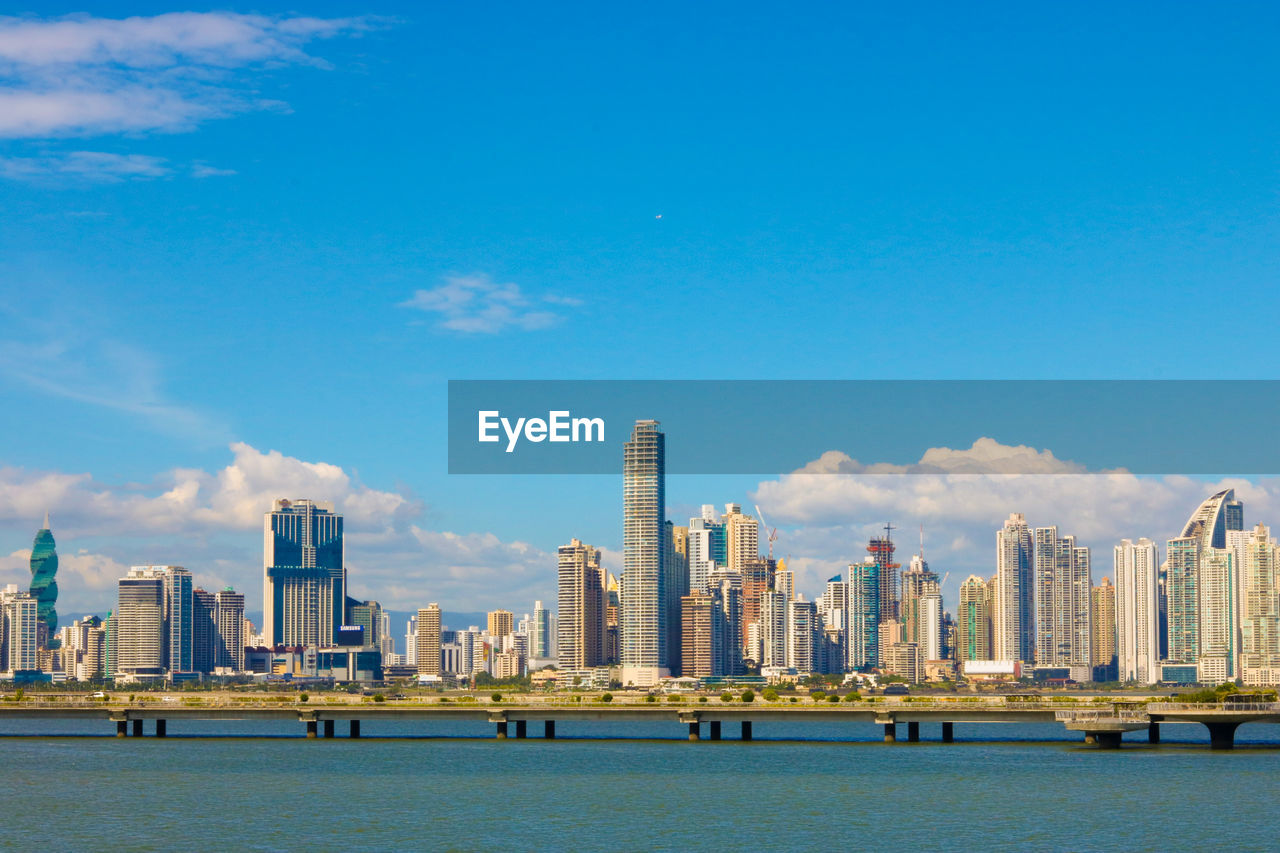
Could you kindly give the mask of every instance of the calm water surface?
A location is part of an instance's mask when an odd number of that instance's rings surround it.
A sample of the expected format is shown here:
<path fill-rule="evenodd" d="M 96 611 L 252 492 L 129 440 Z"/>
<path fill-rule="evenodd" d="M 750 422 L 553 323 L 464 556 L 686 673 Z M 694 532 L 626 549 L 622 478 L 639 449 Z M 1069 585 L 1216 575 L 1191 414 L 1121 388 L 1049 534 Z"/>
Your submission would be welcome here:
<path fill-rule="evenodd" d="M 941 745 L 937 725 L 922 725 L 920 744 L 882 744 L 878 726 L 815 723 L 755 724 L 756 741 L 686 742 L 680 724 L 559 723 L 555 742 L 541 740 L 541 724 L 530 724 L 530 739 L 498 742 L 484 723 L 365 722 L 362 739 L 305 740 L 295 723 L 170 722 L 168 739 L 95 737 L 114 730 L 109 723 L 7 721 L 0 789 L 6 846 L 43 849 L 464 850 L 843 849 L 1211 850 L 1230 838 L 1232 849 L 1276 849 L 1280 772 L 1280 726 L 1243 726 L 1234 752 L 1209 752 L 1204 727 L 1165 725 L 1161 746 L 1147 747 L 1144 734 L 1130 735 L 1122 751 L 1088 749 L 1059 725 L 956 725 L 956 744 Z M 725 737 L 737 737 L 737 725 L 724 724 Z"/>

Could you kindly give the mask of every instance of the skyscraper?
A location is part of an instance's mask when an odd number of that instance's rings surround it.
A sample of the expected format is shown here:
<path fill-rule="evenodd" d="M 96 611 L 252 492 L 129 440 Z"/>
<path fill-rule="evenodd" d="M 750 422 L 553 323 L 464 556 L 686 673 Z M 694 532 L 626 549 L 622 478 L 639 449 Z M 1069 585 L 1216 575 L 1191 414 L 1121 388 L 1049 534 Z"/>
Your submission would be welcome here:
<path fill-rule="evenodd" d="M 899 619 L 899 563 L 894 562 L 895 547 L 890 536 L 892 525 L 886 525 L 886 536 L 871 538 L 866 550 L 878 567 L 878 592 L 880 617 L 881 621 L 895 620 Z"/>
<path fill-rule="evenodd" d="M 725 513 L 722 520 L 726 551 L 724 565 L 731 571 L 743 571 L 745 562 L 759 558 L 759 521 L 753 516 L 743 514 L 739 504 L 731 503 L 725 505 Z"/>
<path fill-rule="evenodd" d="M 1270 529 L 1260 522 L 1248 536 L 1242 567 L 1244 578 L 1244 598 L 1241 607 L 1240 677 L 1249 685 L 1276 684 L 1280 679 L 1280 586 L 1277 582 L 1277 574 L 1280 569 L 1280 546 L 1271 538 Z"/>
<path fill-rule="evenodd" d="M 682 669 L 682 626 L 681 601 L 690 591 L 688 552 L 688 528 L 674 525 L 668 521 L 664 525 L 665 551 L 664 555 L 665 593 L 667 608 L 666 618 L 668 667 L 671 675 L 680 676 Z"/>
<path fill-rule="evenodd" d="M 721 644 L 724 640 L 719 617 L 718 595 L 710 592 L 692 592 L 682 598 L 682 672 L 687 676 L 699 678 L 726 674 L 717 670 L 722 656 Z"/>
<path fill-rule="evenodd" d="M 1032 533 L 1022 513 L 1012 513 L 996 535 L 997 567 L 992 605 L 992 659 L 1032 662 L 1035 643 L 1035 610 L 1034 547 Z"/>
<path fill-rule="evenodd" d="M 992 598 L 996 585 L 976 575 L 970 575 L 961 585 L 959 591 L 959 604 L 956 616 L 956 640 L 954 655 L 957 663 L 974 660 L 992 660 Z"/>
<path fill-rule="evenodd" d="M 578 670 L 600 666 L 605 663 L 606 612 L 605 574 L 600 564 L 600 551 L 575 539 L 558 549 L 558 624 L 557 629 L 558 667 L 563 670 Z"/>
<path fill-rule="evenodd" d="M 162 677 L 165 669 L 165 579 L 160 567 L 140 567 L 131 567 L 126 577 L 118 580 L 118 602 L 111 619 L 114 670 L 112 674 L 129 679 L 153 679 Z"/>
<path fill-rule="evenodd" d="M 40 643 L 56 645 L 53 638 L 58 628 L 56 605 L 58 590 L 56 579 L 58 564 L 55 541 L 50 529 L 49 518 L 46 512 L 43 527 L 35 534 L 30 560 L 31 582 L 29 593 L 37 602 L 37 634 Z"/>
<path fill-rule="evenodd" d="M 217 599 L 215 593 L 197 587 L 192 593 L 192 664 L 194 671 L 202 673 L 211 673 L 215 667 L 217 636 Z"/>
<path fill-rule="evenodd" d="M 1200 540 L 1197 536 L 1185 536 L 1167 540 L 1167 570 L 1166 575 L 1168 658 L 1172 661 L 1189 664 L 1198 662 L 1200 648 L 1199 627 L 1199 574 Z"/>
<path fill-rule="evenodd" d="M 919 644 L 924 661 L 935 659 L 927 656 L 935 647 L 939 648 L 941 627 L 940 586 L 938 574 L 930 570 L 928 563 L 918 554 L 913 556 L 908 570 L 901 575 L 901 599 L 900 610 L 906 641 Z M 931 613 L 936 612 L 937 626 L 929 631 L 936 638 L 927 642 L 921 636 L 921 628 L 927 628 L 931 624 L 921 618 L 921 602 L 932 595 L 938 596 L 938 608 L 930 608 Z"/>
<path fill-rule="evenodd" d="M 552 658 L 552 649 L 554 644 L 551 626 L 551 615 L 549 610 L 544 607 L 542 600 L 536 600 L 530 627 L 530 657 L 539 660 L 546 660 Z"/>
<path fill-rule="evenodd" d="M 665 506 L 665 437 L 655 420 L 636 421 L 629 441 L 624 445 L 624 569 L 621 581 L 620 641 L 623 684 L 649 685 L 670 672 L 667 643 L 668 593 L 664 558 L 666 551 Z"/>
<path fill-rule="evenodd" d="M 244 671 L 244 653 L 245 645 L 244 622 L 245 598 L 243 593 L 236 592 L 232 587 L 226 587 L 215 594 L 216 608 L 215 627 L 214 664 L 215 670 L 219 669 L 240 672 Z"/>
<path fill-rule="evenodd" d="M 714 508 L 708 505 L 703 507 L 703 516 L 689 519 L 687 541 L 689 580 L 690 592 L 700 592 L 706 589 L 710 576 L 717 564 L 713 556 L 716 545 L 716 538 L 719 534 L 722 549 L 723 529 L 716 519 Z"/>
<path fill-rule="evenodd" d="M 1117 675 L 1119 681 L 1153 685 L 1160 680 L 1158 627 L 1157 576 L 1159 561 L 1155 542 L 1142 537 L 1136 543 L 1126 539 L 1114 548 L 1116 585 L 1115 600 Z"/>
<path fill-rule="evenodd" d="M 512 634 L 514 626 L 514 615 L 511 611 L 503 610 L 498 610 L 487 613 L 487 631 L 496 644 L 501 645 L 502 639 Z"/>
<path fill-rule="evenodd" d="M 1086 673 L 1091 666 L 1090 643 L 1090 605 L 1091 575 L 1089 548 L 1077 546 L 1073 535 L 1059 537 L 1056 526 L 1036 528 L 1034 558 L 1036 584 L 1035 595 L 1035 663 L 1041 666 L 1076 667 L 1080 670 L 1073 675 L 1078 681 L 1092 680 Z"/>
<path fill-rule="evenodd" d="M 848 571 L 848 671 L 857 671 L 879 666 L 879 626 L 881 622 L 880 599 L 879 564 L 870 558 L 859 563 L 850 564 Z"/>
<path fill-rule="evenodd" d="M 419 675 L 440 675 L 442 662 L 441 657 L 441 609 L 437 603 L 430 603 L 427 608 L 418 610 L 416 632 L 416 666 Z"/>
<path fill-rule="evenodd" d="M 1211 547 L 1199 551 L 1198 583 L 1199 601 L 1199 635 L 1200 649 L 1197 662 L 1199 679 L 1204 682 L 1218 684 L 1235 678 L 1237 674 L 1237 585 L 1235 553 L 1225 548 Z"/>
<path fill-rule="evenodd" d="M 1097 681 L 1116 681 L 1117 633 L 1116 610 L 1116 588 L 1108 577 L 1104 577 L 1099 585 L 1093 587 L 1090 594 L 1090 650 L 1093 679 Z"/>
<path fill-rule="evenodd" d="M 39 637 L 38 600 L 28 592 L 20 591 L 16 585 L 10 584 L 0 594 L 0 620 L 3 624 L 3 629 L 0 633 L 0 668 L 11 674 L 39 670 Z"/>
<path fill-rule="evenodd" d="M 346 575 L 344 557 L 343 517 L 335 513 L 333 503 L 279 499 L 264 516 L 264 636 L 268 645 L 327 646 L 336 641 L 338 629 L 343 622 L 346 600 Z"/>

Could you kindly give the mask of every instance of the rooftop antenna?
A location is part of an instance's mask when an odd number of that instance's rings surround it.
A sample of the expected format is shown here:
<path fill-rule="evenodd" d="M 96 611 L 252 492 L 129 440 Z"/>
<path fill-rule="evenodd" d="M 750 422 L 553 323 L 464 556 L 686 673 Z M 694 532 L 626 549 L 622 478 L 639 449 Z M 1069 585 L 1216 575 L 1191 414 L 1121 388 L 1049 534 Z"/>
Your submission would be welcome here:
<path fill-rule="evenodd" d="M 920 527 L 920 557 L 923 562 L 924 560 L 923 525 L 921 522 Z"/>

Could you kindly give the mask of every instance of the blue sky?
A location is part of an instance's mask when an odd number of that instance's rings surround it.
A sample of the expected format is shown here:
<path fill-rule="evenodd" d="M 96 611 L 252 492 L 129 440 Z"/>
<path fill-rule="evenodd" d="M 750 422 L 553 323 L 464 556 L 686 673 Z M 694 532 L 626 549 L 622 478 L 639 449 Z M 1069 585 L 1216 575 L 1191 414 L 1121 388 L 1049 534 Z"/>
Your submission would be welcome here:
<path fill-rule="evenodd" d="M 403 498 L 392 536 L 372 520 L 353 557 L 386 570 L 368 589 L 404 607 L 452 594 L 459 609 L 480 609 L 508 571 L 513 610 L 533 591 L 551 597 L 542 555 L 573 535 L 615 549 L 620 543 L 620 486 L 613 478 L 449 478 L 445 473 L 445 381 L 450 378 L 1269 378 L 1275 359 L 1278 131 L 1275 6 L 1170 4 L 814 6 L 799 10 L 761 4 L 386 4 L 229 7 L 202 18 L 156 18 L 185 8 L 144 3 L 32 8 L 0 23 L 0 412 L 8 498 L 0 507 L 0 554 L 28 549 L 39 502 L 61 496 L 68 505 L 51 507 L 100 583 L 119 565 L 165 558 L 255 591 L 260 548 L 242 505 L 198 524 L 142 524 L 118 506 L 192 480 L 172 473 L 260 464 L 264 490 L 273 470 L 267 453 L 339 467 L 355 488 Z M 757 479 L 673 480 L 673 505 L 750 501 Z M 851 537 L 898 507 L 889 500 L 841 523 Z M 406 531 L 480 539 L 437 541 L 416 557 Z M 983 572 L 986 540 L 954 551 Z M 75 498 L 53 484 L 74 474 L 92 477 Z M 839 547 L 814 545 L 814 561 L 840 562 Z M 994 531 L 1006 513 L 966 523 Z M 1168 527 L 1192 509 L 1172 501 Z"/>

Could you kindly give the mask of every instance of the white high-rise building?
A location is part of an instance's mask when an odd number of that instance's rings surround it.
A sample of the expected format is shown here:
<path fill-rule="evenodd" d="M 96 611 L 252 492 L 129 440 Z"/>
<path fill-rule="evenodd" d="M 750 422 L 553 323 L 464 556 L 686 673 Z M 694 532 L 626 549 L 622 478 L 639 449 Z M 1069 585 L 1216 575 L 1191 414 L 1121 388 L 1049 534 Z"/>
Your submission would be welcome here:
<path fill-rule="evenodd" d="M 38 600 L 26 591 L 20 591 L 17 585 L 9 584 L 0 594 L 0 616 L 3 620 L 3 630 L 2 643 L 4 652 L 0 667 L 11 674 L 21 671 L 33 671 L 39 669 L 38 650 Z"/>
<path fill-rule="evenodd" d="M 668 596 L 665 557 L 668 550 L 665 520 L 665 437 L 655 420 L 636 421 L 629 441 L 624 444 L 624 569 L 621 581 L 620 641 L 623 684 L 647 686 L 670 674 L 668 658 Z"/>
<path fill-rule="evenodd" d="M 1227 548 L 1210 547 L 1200 551 L 1198 571 L 1199 621 L 1199 635 L 1200 649 L 1197 663 L 1200 681 L 1217 684 L 1237 677 L 1237 587 L 1235 554 Z"/>
<path fill-rule="evenodd" d="M 808 673 L 814 671 L 814 649 L 817 624 L 817 616 L 814 602 L 806 601 L 802 598 L 786 601 L 788 626 L 787 665 L 800 673 Z"/>
<path fill-rule="evenodd" d="M 405 643 L 406 652 L 405 657 L 405 664 L 409 666 L 416 666 L 417 658 L 416 654 L 417 644 L 417 617 L 415 613 L 409 617 L 406 624 Z"/>
<path fill-rule="evenodd" d="M 1264 685 L 1280 683 L 1280 586 L 1277 575 L 1280 565 L 1280 547 L 1271 537 L 1269 528 L 1260 523 L 1248 534 L 1241 563 L 1244 595 L 1241 611 L 1240 677 L 1249 685 Z"/>
<path fill-rule="evenodd" d="M 761 597 L 759 625 L 759 636 L 761 648 L 760 666 L 765 667 L 779 667 L 788 665 L 788 614 L 787 601 L 783 595 L 774 591 L 765 591 Z"/>
<path fill-rule="evenodd" d="M 1034 612 L 1034 547 L 1032 533 L 1022 513 L 1012 513 L 996 535 L 997 567 L 992 608 L 992 654 L 995 659 L 1032 661 L 1035 637 Z"/>
<path fill-rule="evenodd" d="M 1091 671 L 1090 640 L 1090 599 L 1091 579 L 1090 556 L 1088 548 L 1077 546 L 1074 536 L 1058 536 L 1057 527 L 1036 528 L 1034 559 L 1036 585 L 1035 646 L 1035 661 L 1038 666 L 1080 667 Z M 1085 675 L 1077 680 L 1091 681 L 1091 675 Z"/>
<path fill-rule="evenodd" d="M 935 661 L 943 659 L 943 644 L 942 629 L 943 611 L 942 598 L 939 592 L 929 591 L 917 599 L 915 639 L 922 661 Z"/>
<path fill-rule="evenodd" d="M 690 518 L 688 529 L 688 558 L 690 581 L 690 592 L 704 592 L 709 588 L 711 574 L 716 570 L 716 563 L 713 556 L 714 539 L 719 527 L 718 523 L 701 517 Z"/>
<path fill-rule="evenodd" d="M 1114 566 L 1116 582 L 1116 638 L 1118 677 L 1120 681 L 1154 685 L 1160 680 L 1159 661 L 1159 643 L 1158 580 L 1159 558 L 1156 543 L 1149 538 L 1140 538 L 1136 543 L 1125 538 L 1114 549 Z"/>

